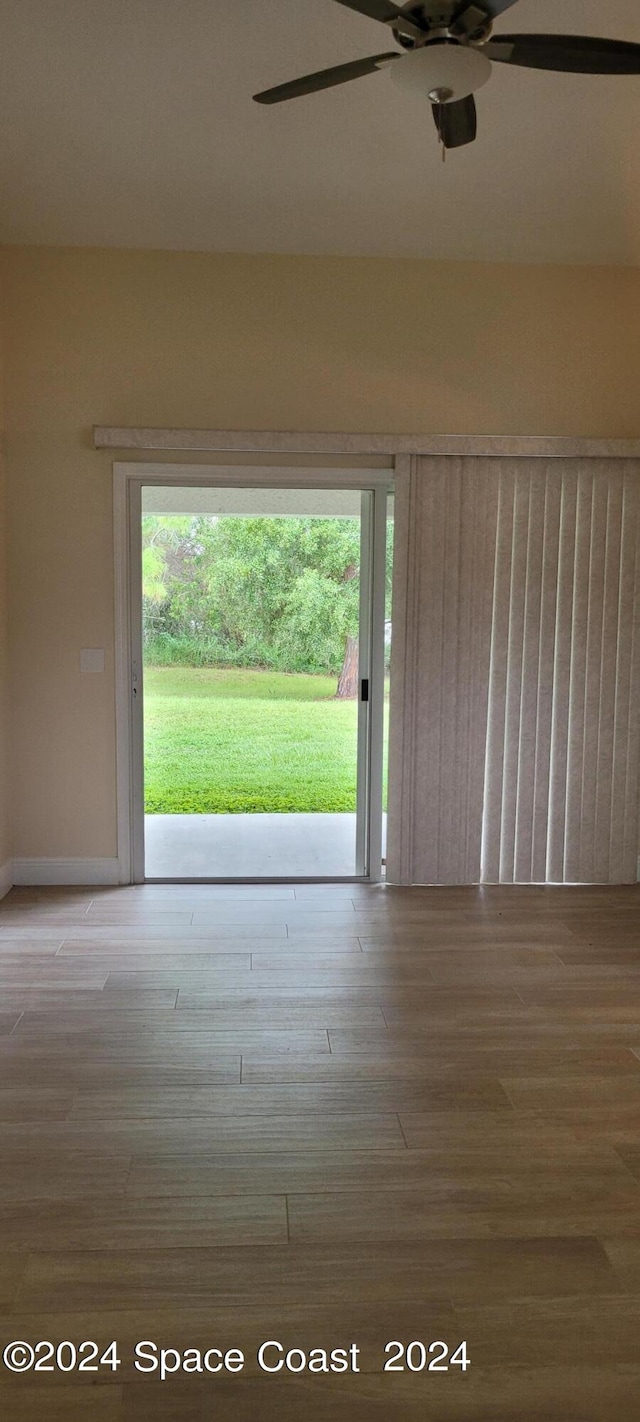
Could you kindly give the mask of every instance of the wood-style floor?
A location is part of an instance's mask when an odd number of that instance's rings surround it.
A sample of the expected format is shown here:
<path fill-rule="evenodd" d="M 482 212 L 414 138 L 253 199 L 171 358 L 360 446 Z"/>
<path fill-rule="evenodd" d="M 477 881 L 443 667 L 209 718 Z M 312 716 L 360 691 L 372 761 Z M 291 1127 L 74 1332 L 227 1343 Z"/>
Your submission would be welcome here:
<path fill-rule="evenodd" d="M 0 1415 L 9 1422 L 483 1422 L 632 1422 L 640 1413 L 640 890 L 636 889 L 390 890 L 345 885 L 291 888 L 145 887 L 115 890 L 15 890 L 0 906 L 0 1342 L 119 1342 L 120 1370 L 14 1376 L 0 1364 Z M 143 1339 L 174 1349 L 242 1348 L 248 1361 L 242 1375 L 176 1375 L 164 1382 L 133 1370 L 132 1349 Z M 267 1339 L 305 1350 L 359 1347 L 359 1373 L 260 1374 L 255 1351 Z M 469 1370 L 383 1373 L 384 1345 L 392 1341 L 468 1345 Z"/>

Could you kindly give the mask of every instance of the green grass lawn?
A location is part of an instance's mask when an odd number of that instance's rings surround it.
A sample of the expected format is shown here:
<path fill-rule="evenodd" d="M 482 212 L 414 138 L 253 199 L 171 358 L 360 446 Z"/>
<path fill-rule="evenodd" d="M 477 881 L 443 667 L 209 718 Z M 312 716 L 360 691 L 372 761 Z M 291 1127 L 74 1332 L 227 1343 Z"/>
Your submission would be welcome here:
<path fill-rule="evenodd" d="M 178 813 L 348 812 L 356 809 L 356 754 L 357 702 L 334 700 L 337 678 L 230 669 L 204 669 L 177 666 L 145 669 L 145 806 L 147 813 Z"/>

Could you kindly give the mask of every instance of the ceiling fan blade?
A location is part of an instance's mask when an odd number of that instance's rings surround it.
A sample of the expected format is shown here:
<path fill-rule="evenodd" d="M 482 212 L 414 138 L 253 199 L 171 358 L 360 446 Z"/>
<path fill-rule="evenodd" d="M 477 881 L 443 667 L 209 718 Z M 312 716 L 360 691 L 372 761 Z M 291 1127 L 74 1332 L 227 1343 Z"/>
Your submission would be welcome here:
<path fill-rule="evenodd" d="M 397 51 L 374 56 L 310 74 L 301 78 L 269 89 L 253 96 L 255 101 L 262 104 L 273 104 L 339 85 L 375 72 L 383 65 L 402 57 Z"/>
<path fill-rule="evenodd" d="M 473 142 L 477 135 L 477 113 L 475 101 L 472 95 L 457 102 L 433 105 L 434 119 L 442 142 L 447 149 L 461 147 Z"/>
<path fill-rule="evenodd" d="M 474 12 L 479 12 L 492 21 L 496 19 L 504 12 L 515 4 L 518 0 L 460 0 L 453 12 L 452 23 L 458 27 L 470 11 L 471 17 L 475 20 Z"/>
<path fill-rule="evenodd" d="M 341 4 L 376 20 L 389 24 L 403 17 L 401 8 L 390 0 L 336 0 Z"/>
<path fill-rule="evenodd" d="M 388 25 L 401 27 L 403 33 L 412 37 L 419 37 L 428 32 L 429 24 L 418 14 L 411 14 L 391 0 L 337 0 L 338 3 L 357 12 Z"/>
<path fill-rule="evenodd" d="M 528 35 L 498 35 L 483 47 L 484 53 L 492 60 L 520 66 L 561 72 L 614 75 L 627 75 L 640 74 L 640 44 L 581 36 L 532 34 Z"/>

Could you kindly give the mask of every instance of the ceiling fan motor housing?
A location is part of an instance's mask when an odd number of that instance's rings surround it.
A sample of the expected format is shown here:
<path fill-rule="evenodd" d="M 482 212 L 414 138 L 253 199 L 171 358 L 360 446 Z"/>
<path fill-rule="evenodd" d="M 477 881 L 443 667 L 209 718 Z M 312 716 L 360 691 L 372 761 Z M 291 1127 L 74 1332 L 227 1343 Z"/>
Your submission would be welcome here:
<path fill-rule="evenodd" d="M 484 43 L 490 38 L 493 26 L 491 17 L 481 4 L 469 4 L 462 17 L 454 23 L 453 15 L 457 7 L 453 0 L 422 0 L 422 3 L 416 3 L 403 7 L 409 21 L 414 20 L 422 26 L 426 25 L 425 40 L 418 38 L 414 32 L 403 31 L 401 26 L 391 26 L 394 36 L 399 44 L 406 49 L 418 48 L 436 32 L 468 40 L 477 43 Z"/>

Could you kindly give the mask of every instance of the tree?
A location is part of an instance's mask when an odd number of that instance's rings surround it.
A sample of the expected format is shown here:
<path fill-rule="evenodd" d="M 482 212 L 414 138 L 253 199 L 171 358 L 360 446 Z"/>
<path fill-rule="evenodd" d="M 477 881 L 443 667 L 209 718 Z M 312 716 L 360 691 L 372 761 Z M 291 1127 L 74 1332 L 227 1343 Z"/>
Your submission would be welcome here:
<path fill-rule="evenodd" d="M 142 548 L 142 579 L 143 597 L 153 603 L 161 603 L 167 597 L 167 589 L 164 577 L 166 570 L 166 559 L 162 548 L 149 544 Z"/>
<path fill-rule="evenodd" d="M 189 531 L 192 521 L 189 517 L 162 515 L 144 515 L 142 519 L 142 583 L 143 597 L 153 603 L 161 603 L 167 598 L 168 592 L 166 578 L 168 567 L 168 550 L 178 548 Z"/>
<path fill-rule="evenodd" d="M 358 636 L 346 634 L 345 642 L 344 657 L 336 694 L 337 699 L 353 699 L 358 696 L 359 686 L 359 643 Z M 359 578 L 359 567 L 353 562 L 345 571 L 343 576 L 346 583 L 355 578 Z"/>
<path fill-rule="evenodd" d="M 359 552 L 359 521 L 355 519 L 269 518 L 198 519 L 193 532 L 195 578 L 182 606 L 194 624 L 205 625 L 241 665 L 270 665 L 286 671 L 340 672 L 347 637 L 357 634 L 359 593 L 357 571 Z"/>
<path fill-rule="evenodd" d="M 143 519 L 144 586 L 146 605 L 145 633 L 148 643 L 157 637 L 159 653 L 197 664 L 272 668 L 286 672 L 330 673 L 336 675 L 338 698 L 358 696 L 358 656 L 360 519 L 299 517 L 251 518 L 233 516 L 176 518 L 154 515 Z M 386 580 L 390 589 L 390 553 Z"/>
<path fill-rule="evenodd" d="M 357 638 L 347 636 L 345 643 L 345 650 L 343 664 L 338 683 L 336 695 L 337 699 L 352 699 L 357 697 L 359 689 L 359 644 Z"/>

